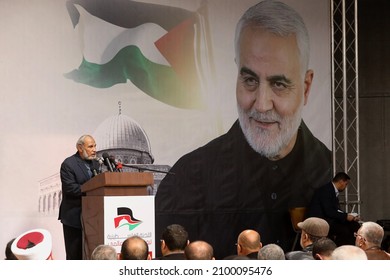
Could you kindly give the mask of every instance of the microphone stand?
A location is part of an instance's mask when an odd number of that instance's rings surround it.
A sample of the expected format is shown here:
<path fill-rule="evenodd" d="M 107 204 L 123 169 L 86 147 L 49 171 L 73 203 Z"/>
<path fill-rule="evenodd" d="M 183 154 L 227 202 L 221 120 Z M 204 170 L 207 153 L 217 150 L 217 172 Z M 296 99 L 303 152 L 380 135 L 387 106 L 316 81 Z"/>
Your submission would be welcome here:
<path fill-rule="evenodd" d="M 124 164 L 122 163 L 123 166 L 131 168 L 136 169 L 140 172 L 143 171 L 149 171 L 161 173 L 173 175 L 174 175 L 176 174 L 168 171 L 163 171 L 149 168 L 137 166 L 135 165 Z"/>

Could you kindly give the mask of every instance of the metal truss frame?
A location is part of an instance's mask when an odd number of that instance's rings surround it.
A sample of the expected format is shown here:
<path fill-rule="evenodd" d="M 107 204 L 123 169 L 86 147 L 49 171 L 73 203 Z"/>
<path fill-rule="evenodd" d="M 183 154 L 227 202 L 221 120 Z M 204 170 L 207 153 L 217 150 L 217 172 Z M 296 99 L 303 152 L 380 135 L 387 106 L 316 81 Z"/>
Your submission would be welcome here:
<path fill-rule="evenodd" d="M 358 84 L 358 27 L 357 0 L 331 0 L 332 51 L 332 103 L 333 169 L 334 173 L 341 171 L 346 172 L 351 178 L 350 183 L 345 191 L 339 197 L 341 204 L 343 204 L 346 212 L 355 212 L 360 213 L 360 187 L 359 164 L 359 107 Z"/>

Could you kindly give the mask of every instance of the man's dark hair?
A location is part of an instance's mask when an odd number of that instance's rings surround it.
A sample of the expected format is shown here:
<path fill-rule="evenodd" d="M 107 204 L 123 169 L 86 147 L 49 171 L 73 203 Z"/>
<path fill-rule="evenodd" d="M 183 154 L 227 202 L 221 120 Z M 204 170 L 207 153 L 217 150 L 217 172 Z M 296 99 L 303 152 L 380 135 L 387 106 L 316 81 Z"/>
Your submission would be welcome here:
<path fill-rule="evenodd" d="M 168 226 L 164 229 L 164 230 L 162 234 L 162 238 L 170 251 L 179 250 L 184 250 L 187 244 L 188 238 L 188 233 L 183 226 L 177 224 L 173 224 Z"/>
<path fill-rule="evenodd" d="M 334 241 L 329 238 L 326 237 L 322 237 L 313 243 L 312 254 L 314 259 L 317 259 L 317 254 L 323 255 L 330 256 L 334 249 L 336 249 L 337 246 Z"/>
<path fill-rule="evenodd" d="M 332 181 L 335 182 L 342 181 L 340 180 L 344 181 L 347 181 L 351 179 L 349 175 L 348 175 L 344 172 L 338 172 L 334 177 Z"/>

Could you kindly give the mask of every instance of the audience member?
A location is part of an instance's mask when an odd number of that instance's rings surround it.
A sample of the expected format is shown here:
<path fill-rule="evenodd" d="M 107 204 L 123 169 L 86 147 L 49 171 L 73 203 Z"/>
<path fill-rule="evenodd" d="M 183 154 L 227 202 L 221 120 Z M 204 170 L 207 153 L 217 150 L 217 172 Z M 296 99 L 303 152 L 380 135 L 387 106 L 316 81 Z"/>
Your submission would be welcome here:
<path fill-rule="evenodd" d="M 350 181 L 350 177 L 345 172 L 338 172 L 331 181 L 315 191 L 308 212 L 308 217 L 317 217 L 325 219 L 329 224 L 330 228 L 328 237 L 335 241 L 337 246 L 346 245 L 354 245 L 355 243 L 354 233 L 359 229 L 360 225 L 358 222 L 359 217 L 350 213 L 347 213 L 341 210 L 338 197 L 339 193 L 345 190 Z"/>
<path fill-rule="evenodd" d="M 15 238 L 11 239 L 6 245 L 5 252 L 5 260 L 17 260 L 16 256 L 12 253 L 11 247 L 13 242 L 16 239 Z"/>
<path fill-rule="evenodd" d="M 88 135 L 82 135 L 76 143 L 77 152 L 71 156 L 65 159 L 61 165 L 60 173 L 62 188 L 62 198 L 58 219 L 62 222 L 66 256 L 66 260 L 83 260 L 81 212 L 81 196 L 82 198 L 81 185 L 91 179 L 94 175 L 98 173 L 100 166 L 96 160 L 96 143 L 92 136 Z"/>
<path fill-rule="evenodd" d="M 262 260 L 285 260 L 285 254 L 283 250 L 279 245 L 271 243 L 264 246 L 259 250 L 257 259 Z"/>
<path fill-rule="evenodd" d="M 343 245 L 338 247 L 332 252 L 331 259 L 334 260 L 367 260 L 367 256 L 363 249 L 353 245 Z"/>
<path fill-rule="evenodd" d="M 250 258 L 251 259 L 257 259 L 258 252 L 262 246 L 260 235 L 257 231 L 248 229 L 241 232 L 238 237 L 237 242 L 237 255 L 244 255 Z"/>
<path fill-rule="evenodd" d="M 213 247 L 208 243 L 204 241 L 196 241 L 189 243 L 185 248 L 184 252 L 185 254 L 185 258 L 188 260 L 215 260 L 214 256 Z"/>
<path fill-rule="evenodd" d="M 145 240 L 140 237 L 136 236 L 133 236 L 128 238 L 122 243 L 121 250 L 119 257 L 120 260 L 150 260 L 151 258 L 149 253 L 149 249 L 148 245 Z"/>
<path fill-rule="evenodd" d="M 162 234 L 161 245 L 161 250 L 162 256 L 155 259 L 162 260 L 181 260 L 185 259 L 184 250 L 186 246 L 187 246 L 189 242 L 188 238 L 188 234 L 184 227 L 180 225 L 176 224 L 168 225 L 164 230 Z"/>
<path fill-rule="evenodd" d="M 312 253 L 313 243 L 319 239 L 328 235 L 329 231 L 329 224 L 323 219 L 315 217 L 310 217 L 301 222 L 296 225 L 303 231 L 301 233 L 300 244 L 303 250 L 299 251 L 293 251 L 286 253 L 286 260 L 314 260 Z"/>
<path fill-rule="evenodd" d="M 118 259 L 118 255 L 115 248 L 109 245 L 101 244 L 103 245 L 98 245 L 93 251 L 91 255 L 91 260 L 116 260 Z"/>
<path fill-rule="evenodd" d="M 302 119 L 303 109 L 308 103 L 314 72 L 308 68 L 310 53 L 308 32 L 301 16 L 288 5 L 279 1 L 261 1 L 248 9 L 239 20 L 235 33 L 235 61 L 237 66 L 236 96 L 238 112 L 238 119 L 226 133 L 180 158 L 160 184 L 156 196 L 156 233 L 158 238 L 165 227 L 174 221 L 184 226 L 193 240 L 204 240 L 213 245 L 215 256 L 218 260 L 237 252 L 233 246 L 239 233 L 248 228 L 261 232 L 263 243 L 277 243 L 285 250 L 291 247 L 295 236 L 288 213 L 289 207 L 307 207 L 314 190 L 331 179 L 331 151 L 313 135 Z"/>
<path fill-rule="evenodd" d="M 52 237 L 49 231 L 42 229 L 34 229 L 25 232 L 18 236 L 13 242 L 11 246 L 11 250 L 18 260 L 52 260 Z"/>
<path fill-rule="evenodd" d="M 355 245 L 363 249 L 367 256 L 368 260 L 390 260 L 390 255 L 386 251 L 382 250 L 381 245 L 383 240 L 384 234 L 384 229 L 378 224 L 374 222 L 368 221 L 370 222 L 364 222 L 359 229 L 355 235 L 356 236 Z"/>
<path fill-rule="evenodd" d="M 327 237 L 324 237 L 317 240 L 313 243 L 312 254 L 314 259 L 317 260 L 329 260 L 331 259 L 331 255 L 334 250 L 337 246 L 333 240 Z"/>

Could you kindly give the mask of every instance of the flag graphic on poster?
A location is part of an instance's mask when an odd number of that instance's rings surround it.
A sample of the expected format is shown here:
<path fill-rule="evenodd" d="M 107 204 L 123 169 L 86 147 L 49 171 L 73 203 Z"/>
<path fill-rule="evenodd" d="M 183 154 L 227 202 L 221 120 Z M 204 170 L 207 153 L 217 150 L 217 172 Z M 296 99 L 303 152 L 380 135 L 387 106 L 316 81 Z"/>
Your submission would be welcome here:
<path fill-rule="evenodd" d="M 132 230 L 142 223 L 143 222 L 139 220 L 134 217 L 133 212 L 130 208 L 124 207 L 118 207 L 117 210 L 117 215 L 114 219 L 114 224 L 115 228 L 117 228 L 125 226 L 131 231 Z"/>
<path fill-rule="evenodd" d="M 207 44 L 207 26 L 205 18 L 200 11 L 193 12 L 176 7 L 125 0 L 71 0 L 66 3 L 75 30 L 79 32 L 82 49 L 83 59 L 78 68 L 66 74 L 65 77 L 96 88 L 108 88 L 120 83 L 132 82 L 139 89 L 150 96 L 166 104 L 179 108 L 198 109 L 203 107 L 204 77 L 209 75 L 210 55 L 210 48 Z"/>

